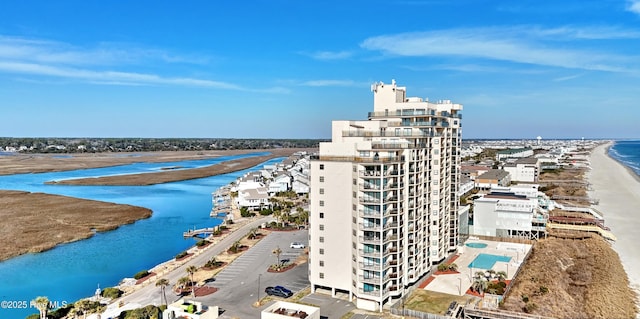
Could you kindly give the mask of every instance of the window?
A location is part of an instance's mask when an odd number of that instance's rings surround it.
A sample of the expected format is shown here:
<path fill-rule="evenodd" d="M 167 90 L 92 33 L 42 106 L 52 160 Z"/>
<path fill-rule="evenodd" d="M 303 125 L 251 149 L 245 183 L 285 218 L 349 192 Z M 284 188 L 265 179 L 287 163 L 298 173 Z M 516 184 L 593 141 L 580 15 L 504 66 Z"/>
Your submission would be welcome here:
<path fill-rule="evenodd" d="M 320 182 L 324 182 L 324 176 L 319 176 L 319 180 Z"/>
<path fill-rule="evenodd" d="M 324 188 L 319 188 L 319 194 L 324 194 Z"/>
<path fill-rule="evenodd" d="M 324 255 L 324 249 L 322 248 L 319 249 L 319 254 L 322 255 Z"/>
<path fill-rule="evenodd" d="M 322 236 L 319 237 L 319 242 L 322 243 L 324 243 L 324 237 Z"/>
<path fill-rule="evenodd" d="M 352 197 L 355 198 L 357 197 L 357 193 L 355 191 L 352 193 Z"/>
<path fill-rule="evenodd" d="M 322 212 L 319 213 L 319 218 L 323 219 L 324 217 L 324 213 Z"/>
<path fill-rule="evenodd" d="M 320 279 L 324 279 L 324 273 L 319 273 L 319 277 Z"/>
<path fill-rule="evenodd" d="M 438 195 L 438 190 L 433 190 L 432 193 L 434 195 Z"/>
<path fill-rule="evenodd" d="M 324 261 L 322 260 L 319 261 L 319 266 L 322 267 L 324 267 Z"/>
<path fill-rule="evenodd" d="M 319 206 L 322 207 L 324 206 L 324 201 L 322 200 L 319 201 Z"/>
<path fill-rule="evenodd" d="M 324 230 L 324 224 L 320 224 L 319 226 L 319 230 Z"/>
<path fill-rule="evenodd" d="M 324 164 L 320 164 L 319 167 L 320 170 L 324 170 Z"/>
<path fill-rule="evenodd" d="M 356 185 L 357 184 L 357 180 L 355 179 L 353 179 L 353 185 Z"/>

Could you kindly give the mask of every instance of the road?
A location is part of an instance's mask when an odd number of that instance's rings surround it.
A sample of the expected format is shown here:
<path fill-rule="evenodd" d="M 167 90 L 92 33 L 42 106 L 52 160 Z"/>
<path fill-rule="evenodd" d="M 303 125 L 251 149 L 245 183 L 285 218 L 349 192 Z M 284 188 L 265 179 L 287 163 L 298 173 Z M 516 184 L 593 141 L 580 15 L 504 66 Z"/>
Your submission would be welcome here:
<path fill-rule="evenodd" d="M 273 219 L 272 217 L 263 217 L 242 226 L 229 233 L 217 243 L 209 247 L 199 254 L 193 257 L 184 264 L 165 274 L 151 278 L 149 283 L 132 293 L 122 297 L 109 305 L 101 317 L 106 318 L 117 317 L 121 311 L 125 310 L 139 308 L 151 304 L 160 304 L 161 294 L 159 287 L 155 287 L 155 281 L 161 278 L 167 279 L 170 283 L 166 290 L 167 299 L 171 303 L 179 298 L 171 291 L 171 287 L 178 281 L 178 279 L 187 275 L 186 268 L 192 265 L 199 267 L 203 265 L 214 256 L 221 254 L 223 252 L 235 242 L 246 236 L 250 229 L 258 227 L 263 223 L 267 222 Z M 118 307 L 119 304 L 123 304 L 123 307 Z"/>

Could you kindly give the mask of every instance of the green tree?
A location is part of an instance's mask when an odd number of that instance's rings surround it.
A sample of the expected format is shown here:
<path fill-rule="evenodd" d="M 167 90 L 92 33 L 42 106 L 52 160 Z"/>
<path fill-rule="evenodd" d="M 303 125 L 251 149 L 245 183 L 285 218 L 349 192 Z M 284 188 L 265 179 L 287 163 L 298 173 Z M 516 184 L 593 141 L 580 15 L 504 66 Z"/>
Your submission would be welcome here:
<path fill-rule="evenodd" d="M 184 290 L 190 285 L 191 281 L 189 278 L 190 277 L 180 277 L 177 282 L 178 288 L 182 291 Z"/>
<path fill-rule="evenodd" d="M 36 298 L 31 302 L 35 305 L 39 312 L 39 318 L 42 319 L 46 319 L 48 313 L 50 302 L 48 298 L 43 296 L 40 296 Z"/>
<path fill-rule="evenodd" d="M 197 273 L 197 268 L 193 265 L 191 265 L 186 268 L 187 273 L 190 275 L 190 276 L 192 284 L 192 290 L 191 288 L 192 293 L 192 297 L 195 297 L 195 292 L 196 286 L 194 280 L 194 275 L 196 271 Z"/>
<path fill-rule="evenodd" d="M 499 281 L 503 281 L 506 280 L 507 276 L 507 273 L 504 271 L 498 271 L 496 274 L 497 277 Z"/>
<path fill-rule="evenodd" d="M 278 245 L 272 252 L 276 257 L 276 265 L 279 265 L 280 261 L 280 256 L 282 252 L 282 251 Z"/>
<path fill-rule="evenodd" d="M 155 287 L 160 287 L 161 292 L 162 296 L 164 299 L 164 305 L 167 305 L 168 303 L 166 295 L 166 287 L 170 284 L 168 280 L 164 278 L 160 278 L 162 279 L 158 279 L 155 284 L 157 286 Z M 162 299 L 161 302 L 162 304 Z"/>
<path fill-rule="evenodd" d="M 488 285 L 488 281 L 483 278 L 479 277 L 475 278 L 473 283 L 472 284 L 472 289 L 477 292 L 481 294 L 487 289 Z"/>

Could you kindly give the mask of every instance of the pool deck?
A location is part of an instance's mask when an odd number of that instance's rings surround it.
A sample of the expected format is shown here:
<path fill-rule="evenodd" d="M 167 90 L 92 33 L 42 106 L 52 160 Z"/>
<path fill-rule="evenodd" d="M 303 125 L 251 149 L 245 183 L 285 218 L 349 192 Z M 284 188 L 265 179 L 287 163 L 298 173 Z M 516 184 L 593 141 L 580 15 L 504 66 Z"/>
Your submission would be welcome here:
<path fill-rule="evenodd" d="M 531 248 L 531 245 L 527 244 L 489 241 L 470 238 L 466 243 L 484 243 L 488 246 L 484 248 L 475 248 L 464 245 L 459 249 L 459 255 L 454 263 L 458 265 L 458 274 L 452 274 L 434 275 L 435 278 L 423 289 L 454 295 L 463 296 L 470 287 L 473 281 L 473 275 L 478 271 L 484 271 L 487 269 L 475 268 L 469 268 L 468 266 L 480 253 L 512 257 L 511 262 L 503 262 L 497 261 L 492 268 L 495 272 L 504 271 L 507 273 L 507 279 L 511 280 L 514 274 L 519 267 L 523 259 Z"/>

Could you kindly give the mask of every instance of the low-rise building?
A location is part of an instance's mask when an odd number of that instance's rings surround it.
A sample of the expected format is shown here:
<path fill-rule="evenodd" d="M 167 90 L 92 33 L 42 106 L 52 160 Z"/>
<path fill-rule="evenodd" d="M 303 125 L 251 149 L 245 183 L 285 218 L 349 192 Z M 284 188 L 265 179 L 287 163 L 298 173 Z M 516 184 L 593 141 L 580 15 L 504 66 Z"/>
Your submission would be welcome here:
<path fill-rule="evenodd" d="M 474 199 L 473 230 L 469 232 L 473 235 L 500 237 L 520 237 L 530 239 L 537 239 L 543 237 L 546 233 L 546 228 L 547 216 L 538 209 L 538 202 L 537 198 L 529 198 L 525 195 L 520 195 L 510 192 L 493 192 L 475 200 Z"/>
<path fill-rule="evenodd" d="M 282 301 L 278 301 L 266 308 L 261 312 L 261 319 L 286 319 L 297 318 L 316 319 L 320 319 L 320 308 L 306 305 Z"/>
<path fill-rule="evenodd" d="M 511 176 L 511 182 L 528 182 L 532 183 L 538 181 L 540 170 L 540 163 L 538 159 L 533 157 L 529 157 L 525 158 L 518 158 L 515 162 L 503 165 L 503 170 L 507 171 Z"/>
<path fill-rule="evenodd" d="M 510 174 L 506 171 L 499 169 L 492 169 L 479 176 L 475 180 L 475 188 L 479 190 L 488 190 L 493 187 L 502 186 L 506 186 L 510 185 L 511 181 Z"/>
<path fill-rule="evenodd" d="M 176 319 L 180 318 L 189 319 L 215 319 L 219 317 L 219 309 L 217 306 L 211 307 L 204 305 L 200 302 L 191 300 L 187 300 L 183 298 L 171 304 L 169 304 L 162 314 L 162 318 Z"/>
<path fill-rule="evenodd" d="M 501 150 L 496 153 L 496 161 L 500 161 L 504 160 L 508 158 L 522 158 L 529 157 L 534 155 L 534 150 L 530 147 L 526 147 L 524 148 L 512 148 Z"/>

